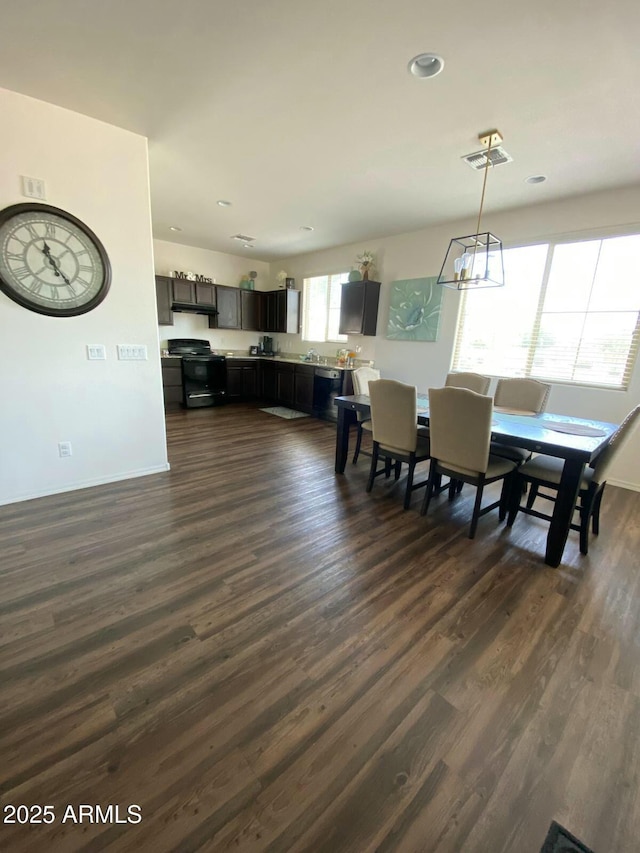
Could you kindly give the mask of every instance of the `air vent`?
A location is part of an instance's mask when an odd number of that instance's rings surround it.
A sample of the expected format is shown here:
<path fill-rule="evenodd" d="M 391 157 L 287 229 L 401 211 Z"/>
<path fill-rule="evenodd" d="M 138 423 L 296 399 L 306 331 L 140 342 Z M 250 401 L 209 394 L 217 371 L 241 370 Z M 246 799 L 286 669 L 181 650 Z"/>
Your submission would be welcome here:
<path fill-rule="evenodd" d="M 231 235 L 231 239 L 246 243 L 246 242 L 250 242 L 255 241 L 256 238 L 249 236 L 241 234 Z"/>
<path fill-rule="evenodd" d="M 487 153 L 486 149 L 462 157 L 463 160 L 475 170 L 484 170 L 487 160 Z M 489 155 L 490 165 L 495 166 L 505 164 L 513 161 L 513 159 L 502 146 L 498 146 L 492 148 Z"/>

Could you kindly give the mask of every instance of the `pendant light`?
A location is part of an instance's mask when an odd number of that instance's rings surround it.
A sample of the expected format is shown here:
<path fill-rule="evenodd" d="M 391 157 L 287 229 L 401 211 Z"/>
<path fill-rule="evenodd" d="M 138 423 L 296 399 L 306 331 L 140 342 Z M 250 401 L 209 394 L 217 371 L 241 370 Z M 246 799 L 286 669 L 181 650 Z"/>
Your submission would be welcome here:
<path fill-rule="evenodd" d="M 480 144 L 487 149 L 481 199 L 475 234 L 453 238 L 450 242 L 437 282 L 442 286 L 458 290 L 465 290 L 504 286 L 503 248 L 502 243 L 494 234 L 480 231 L 488 172 L 491 165 L 491 150 L 501 144 L 503 137 L 497 130 L 479 136 Z"/>

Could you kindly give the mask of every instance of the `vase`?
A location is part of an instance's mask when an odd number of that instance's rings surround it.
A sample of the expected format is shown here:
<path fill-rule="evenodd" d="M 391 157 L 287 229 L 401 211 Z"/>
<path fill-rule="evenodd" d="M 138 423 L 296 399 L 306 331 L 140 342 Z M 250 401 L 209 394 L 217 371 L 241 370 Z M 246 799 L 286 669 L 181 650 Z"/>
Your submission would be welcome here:
<path fill-rule="evenodd" d="M 366 281 L 369 280 L 369 265 L 364 263 L 361 267 L 362 276 L 362 280 Z"/>
<path fill-rule="evenodd" d="M 351 270 L 348 275 L 348 278 L 349 282 L 361 281 L 362 280 L 362 276 L 359 270 Z"/>

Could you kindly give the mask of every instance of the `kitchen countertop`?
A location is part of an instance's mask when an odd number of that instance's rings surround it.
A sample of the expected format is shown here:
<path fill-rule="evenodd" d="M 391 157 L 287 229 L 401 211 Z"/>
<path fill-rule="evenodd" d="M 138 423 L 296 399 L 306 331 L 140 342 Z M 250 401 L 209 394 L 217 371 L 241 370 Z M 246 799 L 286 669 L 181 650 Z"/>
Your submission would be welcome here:
<path fill-rule="evenodd" d="M 336 364 L 334 359 L 327 357 L 327 363 L 312 361 L 307 361 L 299 357 L 279 355 L 271 356 L 266 356 L 252 355 L 235 352 L 231 355 L 220 351 L 211 354 L 225 355 L 228 360 L 232 360 L 277 361 L 295 364 L 309 365 L 315 367 L 326 367 L 346 371 L 350 371 L 356 368 Z M 181 355 L 163 355 L 162 358 L 181 359 Z"/>

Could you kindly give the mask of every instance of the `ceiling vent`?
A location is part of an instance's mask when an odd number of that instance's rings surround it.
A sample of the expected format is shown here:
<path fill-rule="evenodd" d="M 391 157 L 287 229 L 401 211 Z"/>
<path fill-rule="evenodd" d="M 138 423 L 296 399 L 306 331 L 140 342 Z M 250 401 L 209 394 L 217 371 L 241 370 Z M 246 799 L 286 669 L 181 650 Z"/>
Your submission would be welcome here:
<path fill-rule="evenodd" d="M 256 238 L 249 236 L 241 234 L 231 235 L 231 239 L 246 243 L 255 241 Z"/>
<path fill-rule="evenodd" d="M 486 149 L 461 157 L 472 169 L 480 171 L 484 169 L 487 161 L 487 152 Z M 508 163 L 513 161 L 513 159 L 502 146 L 498 145 L 490 150 L 489 157 L 490 166 L 496 166 Z"/>

